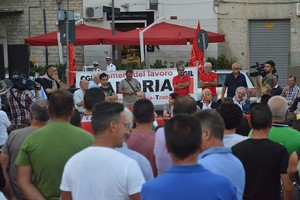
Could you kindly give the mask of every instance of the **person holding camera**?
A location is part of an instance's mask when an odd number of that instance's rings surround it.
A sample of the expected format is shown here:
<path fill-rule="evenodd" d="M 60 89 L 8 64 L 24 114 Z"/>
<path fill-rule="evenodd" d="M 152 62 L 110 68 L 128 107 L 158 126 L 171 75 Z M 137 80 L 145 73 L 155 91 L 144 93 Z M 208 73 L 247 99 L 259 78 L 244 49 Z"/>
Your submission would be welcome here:
<path fill-rule="evenodd" d="M 260 76 L 256 76 L 256 84 L 259 96 L 261 96 L 262 87 L 269 85 L 272 89 L 274 86 L 274 82 L 273 73 L 275 73 L 276 72 L 275 67 L 275 63 L 271 60 L 264 62 L 264 69 L 265 75 L 262 79 Z"/>
<path fill-rule="evenodd" d="M 30 118 L 30 105 L 34 102 L 35 102 L 38 97 L 39 99 L 39 90 L 35 87 L 34 86 L 34 81 L 30 80 L 28 76 L 15 73 L 12 78 L 13 87 L 8 90 L 7 95 L 7 100 L 10 108 L 12 123 L 14 128 L 16 128 Z M 34 94 L 30 91 L 34 89 Z"/>
<path fill-rule="evenodd" d="M 43 77 L 43 81 L 41 85 L 42 85 L 47 95 L 48 99 L 50 98 L 52 92 L 53 93 L 55 90 L 60 89 L 67 89 L 67 85 L 60 80 L 58 76 L 58 72 L 56 66 L 54 65 L 48 65 L 45 69 L 46 74 L 41 77 L 42 79 Z"/>
<path fill-rule="evenodd" d="M 136 101 L 136 93 L 141 90 L 141 86 L 138 80 L 134 78 L 133 77 L 133 70 L 131 69 L 127 69 L 125 75 L 126 73 L 126 78 L 121 81 L 118 87 L 118 93 L 124 94 L 123 95 L 123 102 L 124 106 L 128 108 L 129 106 L 133 105 Z"/>

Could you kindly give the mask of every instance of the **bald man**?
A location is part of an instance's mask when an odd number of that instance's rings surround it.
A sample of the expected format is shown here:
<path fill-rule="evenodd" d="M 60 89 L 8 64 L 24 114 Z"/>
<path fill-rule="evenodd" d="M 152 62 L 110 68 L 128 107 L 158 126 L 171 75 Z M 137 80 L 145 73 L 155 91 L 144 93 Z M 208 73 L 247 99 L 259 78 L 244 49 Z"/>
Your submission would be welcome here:
<path fill-rule="evenodd" d="M 76 110 L 77 110 L 82 114 L 83 114 L 85 110 L 83 106 L 84 106 L 84 104 L 83 97 L 86 90 L 88 89 L 89 81 L 88 81 L 84 79 L 83 78 L 80 82 L 80 89 L 76 90 L 73 95 L 74 103 Z"/>
<path fill-rule="evenodd" d="M 210 89 L 207 88 L 202 91 L 202 93 L 201 100 L 199 100 L 197 101 L 197 105 L 199 106 L 201 110 L 210 109 L 215 109 L 219 106 L 218 105 L 216 102 L 212 101 L 212 93 Z"/>
<path fill-rule="evenodd" d="M 270 107 L 272 114 L 273 125 L 269 133 L 268 138 L 273 141 L 277 142 L 285 146 L 290 154 L 295 151 L 299 150 L 300 148 L 300 133 L 296 130 L 293 129 L 289 127 L 286 123 L 287 112 L 289 112 L 287 102 L 285 98 L 281 96 L 273 96 L 268 102 L 268 106 Z M 252 132 L 250 132 L 249 136 L 252 137 Z"/>
<path fill-rule="evenodd" d="M 225 97 L 225 92 L 227 89 L 227 97 L 231 97 L 230 98 L 234 97 L 236 89 L 240 86 L 242 86 L 246 88 L 247 95 L 248 93 L 248 88 L 245 76 L 241 73 L 240 72 L 240 65 L 237 63 L 233 63 L 232 66 L 232 73 L 226 75 L 226 78 L 222 89 L 221 96 L 222 101 L 224 101 Z"/>

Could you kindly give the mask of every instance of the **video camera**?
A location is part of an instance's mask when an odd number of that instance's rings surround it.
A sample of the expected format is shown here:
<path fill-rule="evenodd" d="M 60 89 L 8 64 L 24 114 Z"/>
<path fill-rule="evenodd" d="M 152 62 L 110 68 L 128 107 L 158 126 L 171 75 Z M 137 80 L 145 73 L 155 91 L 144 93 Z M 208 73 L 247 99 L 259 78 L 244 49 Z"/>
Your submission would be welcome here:
<path fill-rule="evenodd" d="M 39 83 L 37 82 L 36 81 L 34 76 L 30 76 L 21 74 L 22 75 L 13 75 L 12 78 L 13 88 L 20 90 L 29 90 L 38 89 L 38 91 L 41 87 Z"/>
<path fill-rule="evenodd" d="M 264 69 L 264 62 L 263 64 L 259 64 L 258 62 L 255 63 L 257 64 L 249 67 L 256 70 L 254 71 L 249 73 L 250 77 L 255 77 L 261 75 L 259 76 L 265 77 L 266 75 L 266 73 Z"/>

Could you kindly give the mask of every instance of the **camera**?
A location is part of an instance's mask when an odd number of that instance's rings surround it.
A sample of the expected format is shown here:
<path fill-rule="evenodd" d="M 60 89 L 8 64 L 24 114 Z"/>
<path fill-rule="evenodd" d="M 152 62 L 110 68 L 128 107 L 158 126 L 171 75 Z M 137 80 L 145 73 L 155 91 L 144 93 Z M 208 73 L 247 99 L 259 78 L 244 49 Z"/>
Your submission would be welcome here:
<path fill-rule="evenodd" d="M 261 75 L 259 76 L 265 77 L 266 75 L 266 73 L 264 69 L 264 64 L 260 64 L 257 62 L 256 61 L 256 65 L 250 66 L 250 69 L 255 69 L 255 71 L 249 73 L 251 77 L 255 77 Z"/>
<path fill-rule="evenodd" d="M 20 90 L 33 90 L 35 88 L 39 90 L 40 88 L 40 84 L 36 82 L 35 83 L 35 78 L 34 76 L 30 76 L 21 74 L 22 75 L 13 75 L 12 78 L 13 88 Z"/>

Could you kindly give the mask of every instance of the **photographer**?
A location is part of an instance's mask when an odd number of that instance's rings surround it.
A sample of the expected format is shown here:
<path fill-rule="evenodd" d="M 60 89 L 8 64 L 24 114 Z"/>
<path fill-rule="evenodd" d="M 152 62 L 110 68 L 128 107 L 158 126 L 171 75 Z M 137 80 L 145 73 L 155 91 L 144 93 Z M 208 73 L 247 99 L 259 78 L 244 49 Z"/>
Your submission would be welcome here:
<path fill-rule="evenodd" d="M 274 83 L 273 74 L 274 73 L 276 72 L 275 68 L 275 64 L 272 60 L 268 60 L 270 61 L 267 61 L 263 64 L 264 68 L 264 73 L 261 79 L 261 76 L 256 76 L 256 85 L 258 92 L 259 96 L 261 96 L 262 87 L 268 85 L 272 88 L 274 87 Z"/>
<path fill-rule="evenodd" d="M 35 82 L 31 80 L 30 80 L 28 76 L 25 75 L 15 74 L 12 78 L 13 87 L 7 92 L 7 98 L 11 113 L 13 127 L 15 128 L 20 125 L 25 121 L 30 118 L 30 105 L 34 102 L 35 102 L 38 97 L 39 99 L 39 91 L 35 86 L 34 88 Z M 35 94 L 30 93 L 33 88 Z"/>
<path fill-rule="evenodd" d="M 45 69 L 45 75 L 44 75 L 40 78 L 43 78 L 43 82 L 41 84 L 43 87 L 47 95 L 48 99 L 50 98 L 51 93 L 58 89 L 67 89 L 67 85 L 60 80 L 59 81 L 58 73 L 57 69 L 55 65 L 48 65 Z"/>

